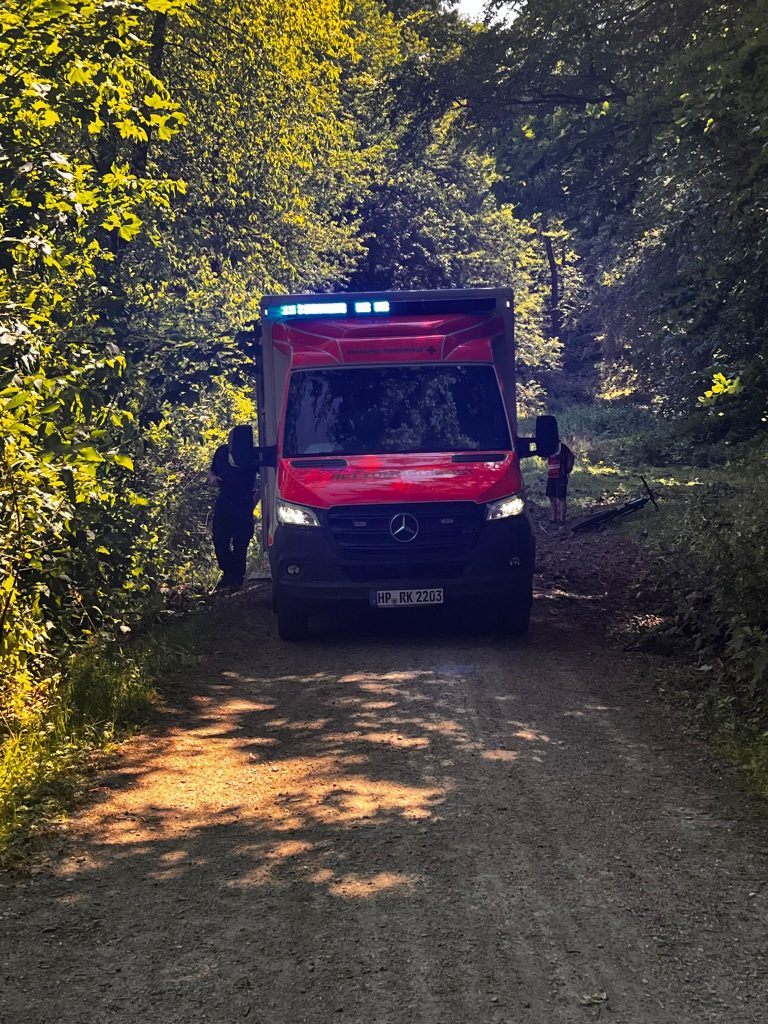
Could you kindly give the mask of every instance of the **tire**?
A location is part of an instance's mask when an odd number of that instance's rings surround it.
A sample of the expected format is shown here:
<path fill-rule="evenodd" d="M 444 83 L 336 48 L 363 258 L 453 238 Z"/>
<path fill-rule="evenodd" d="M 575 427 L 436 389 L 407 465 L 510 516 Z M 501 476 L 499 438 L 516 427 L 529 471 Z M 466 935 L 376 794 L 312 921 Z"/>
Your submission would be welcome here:
<path fill-rule="evenodd" d="M 276 608 L 278 635 L 282 641 L 298 641 L 306 639 L 309 634 L 308 612 L 303 606 L 295 602 L 278 599 Z"/>
<path fill-rule="evenodd" d="M 530 621 L 530 606 L 525 602 L 516 602 L 498 611 L 499 634 L 507 636 L 523 636 L 528 633 Z"/>
<path fill-rule="evenodd" d="M 525 595 L 510 596 L 505 604 L 497 609 L 497 621 L 499 633 L 506 636 L 525 636 L 529 630 L 532 601 L 532 586 Z"/>

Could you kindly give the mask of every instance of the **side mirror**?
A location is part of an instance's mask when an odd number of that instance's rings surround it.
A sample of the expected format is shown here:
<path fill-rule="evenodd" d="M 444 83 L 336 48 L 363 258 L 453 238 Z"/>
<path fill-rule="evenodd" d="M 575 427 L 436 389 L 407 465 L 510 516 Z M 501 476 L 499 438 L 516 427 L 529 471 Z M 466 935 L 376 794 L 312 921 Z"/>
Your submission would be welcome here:
<path fill-rule="evenodd" d="M 560 442 L 558 425 L 556 417 L 551 415 L 537 416 L 535 432 L 536 454 L 540 457 L 546 458 L 554 454 L 557 450 Z"/>
<path fill-rule="evenodd" d="M 258 447 L 254 446 L 253 430 L 250 424 L 233 427 L 231 432 L 230 439 L 230 448 L 234 464 L 242 469 L 255 465 L 259 468 L 266 467 L 276 467 L 276 446 L 266 446 Z"/>
<path fill-rule="evenodd" d="M 516 437 L 516 449 L 519 459 L 535 456 L 547 458 L 556 452 L 560 443 L 558 426 L 556 417 L 549 415 L 543 415 L 536 418 L 535 437 Z"/>

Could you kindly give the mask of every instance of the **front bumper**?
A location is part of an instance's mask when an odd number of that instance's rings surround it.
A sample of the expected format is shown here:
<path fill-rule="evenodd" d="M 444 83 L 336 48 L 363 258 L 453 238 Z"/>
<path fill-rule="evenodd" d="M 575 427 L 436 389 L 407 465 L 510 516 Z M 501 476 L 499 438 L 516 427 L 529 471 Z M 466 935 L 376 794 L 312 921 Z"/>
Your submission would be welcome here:
<path fill-rule="evenodd" d="M 377 551 L 376 557 L 349 554 L 340 547 L 323 514 L 321 527 L 277 527 L 269 552 L 273 580 L 278 597 L 314 606 L 347 603 L 369 604 L 371 590 L 385 590 L 442 587 L 446 604 L 475 599 L 529 599 L 535 559 L 535 547 L 530 525 L 525 515 L 492 522 L 480 521 L 470 545 L 465 538 L 453 550 L 443 545 L 437 555 L 429 549 L 407 549 L 394 543 L 389 550 Z"/>

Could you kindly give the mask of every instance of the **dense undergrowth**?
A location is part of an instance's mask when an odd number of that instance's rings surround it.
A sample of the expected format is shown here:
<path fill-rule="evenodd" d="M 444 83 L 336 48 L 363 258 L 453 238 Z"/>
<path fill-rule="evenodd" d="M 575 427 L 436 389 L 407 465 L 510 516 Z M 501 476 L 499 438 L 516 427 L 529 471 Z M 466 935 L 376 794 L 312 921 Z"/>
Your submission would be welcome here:
<path fill-rule="evenodd" d="M 659 418 L 645 408 L 600 405 L 572 406 L 559 411 L 562 434 L 579 454 L 572 487 L 575 513 L 584 513 L 601 504 L 641 493 L 641 472 L 660 497 L 660 514 L 627 521 L 623 527 L 640 540 L 645 556 L 641 579 L 631 582 L 635 610 L 633 636 L 642 647 L 675 655 L 675 668 L 663 674 L 665 694 L 687 707 L 697 722 L 712 734 L 728 757 L 744 768 L 753 788 L 768 797 L 768 521 L 764 512 L 768 501 L 768 442 L 760 438 L 734 443 L 685 440 L 680 428 Z"/>
<path fill-rule="evenodd" d="M 155 699 L 155 679 L 175 663 L 179 626 L 165 624 L 190 610 L 211 588 L 217 574 L 210 539 L 212 490 L 206 479 L 212 450 L 222 440 L 229 424 L 253 419 L 253 406 L 245 393 L 223 385 L 187 405 L 166 408 L 162 417 L 148 426 L 134 452 L 134 467 L 121 491 L 98 473 L 107 460 L 96 467 L 102 495 L 110 488 L 110 499 L 68 508 L 62 498 L 58 516 L 38 522 L 35 534 L 55 556 L 36 563 L 34 543 L 7 532 L 2 554 L 18 559 L 24 590 L 13 593 L 16 630 L 5 634 L 2 652 L 5 665 L 13 668 L 0 679 L 0 852 L 14 833 L 22 832 L 73 793 L 89 754 L 129 730 Z M 77 531 L 60 527 L 71 519 L 79 521 Z M 54 489 L 57 483 L 50 470 L 46 483 Z M 161 629 L 163 642 L 153 638 Z"/>
<path fill-rule="evenodd" d="M 0 864 L 11 839 L 29 836 L 51 813 L 61 808 L 77 794 L 88 755 L 97 748 L 104 748 L 130 728 L 155 699 L 153 677 L 148 668 L 146 655 L 106 649 L 73 655 L 59 672 L 53 673 L 39 686 L 35 702 L 5 710 L 2 755 L 0 759 Z"/>

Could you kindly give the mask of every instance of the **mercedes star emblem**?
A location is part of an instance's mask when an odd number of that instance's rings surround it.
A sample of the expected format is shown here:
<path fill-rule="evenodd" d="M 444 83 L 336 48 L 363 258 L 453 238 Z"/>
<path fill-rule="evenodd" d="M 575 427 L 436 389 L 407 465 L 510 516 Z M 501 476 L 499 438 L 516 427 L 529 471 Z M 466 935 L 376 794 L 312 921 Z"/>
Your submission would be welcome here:
<path fill-rule="evenodd" d="M 417 520 L 414 516 L 405 513 L 401 513 L 394 516 L 391 520 L 389 526 L 390 532 L 393 538 L 398 541 L 403 543 L 413 541 L 419 532 L 419 525 Z"/>

